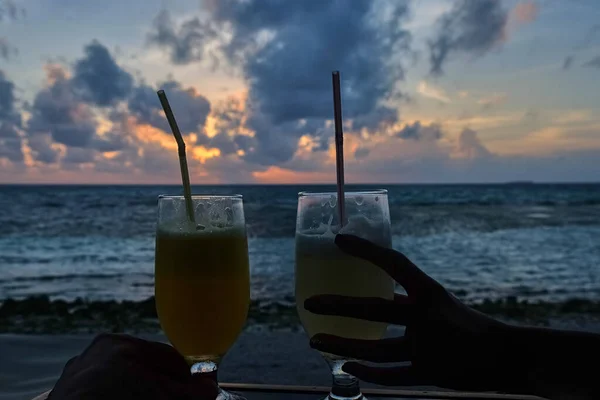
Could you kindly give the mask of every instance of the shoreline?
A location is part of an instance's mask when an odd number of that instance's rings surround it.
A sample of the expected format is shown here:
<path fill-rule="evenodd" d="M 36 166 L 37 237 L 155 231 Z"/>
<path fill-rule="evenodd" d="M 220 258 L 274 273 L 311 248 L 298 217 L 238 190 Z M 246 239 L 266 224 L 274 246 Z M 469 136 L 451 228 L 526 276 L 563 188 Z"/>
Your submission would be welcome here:
<path fill-rule="evenodd" d="M 160 333 L 161 331 L 155 309 L 154 296 L 142 301 L 103 301 L 78 299 L 69 301 L 53 299 L 45 295 L 40 295 L 17 300 L 11 299 L 0 300 L 0 333 L 37 334 L 78 334 L 99 332 Z M 555 302 L 541 301 L 531 302 L 513 297 L 494 300 L 488 299 L 469 305 L 480 312 L 508 322 L 540 326 L 552 326 L 558 321 L 579 327 L 600 326 L 600 301 L 578 298 Z M 295 331 L 302 330 L 293 298 L 287 298 L 282 301 L 251 300 L 249 308 L 248 317 L 245 329 L 275 331 Z"/>

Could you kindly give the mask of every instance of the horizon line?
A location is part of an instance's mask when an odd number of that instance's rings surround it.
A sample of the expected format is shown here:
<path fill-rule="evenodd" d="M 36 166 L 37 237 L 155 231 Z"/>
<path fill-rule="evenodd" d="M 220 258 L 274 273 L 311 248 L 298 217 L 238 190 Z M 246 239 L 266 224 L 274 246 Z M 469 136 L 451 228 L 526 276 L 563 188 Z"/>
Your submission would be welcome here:
<path fill-rule="evenodd" d="M 593 185 L 600 184 L 600 181 L 542 181 L 517 180 L 513 181 L 472 182 L 387 182 L 369 183 L 365 182 L 359 183 L 346 183 L 347 186 L 356 186 L 361 185 L 366 186 L 395 185 L 393 186 L 404 185 L 429 185 L 433 186 L 448 185 L 546 185 L 576 185 L 589 184 Z M 75 183 L 53 182 L 22 182 L 16 183 L 4 182 L 0 182 L 0 186 L 181 186 L 181 183 Z M 298 183 L 221 183 L 199 184 L 193 184 L 190 186 L 335 186 L 336 182 L 328 183 L 318 183 L 300 182 Z"/>

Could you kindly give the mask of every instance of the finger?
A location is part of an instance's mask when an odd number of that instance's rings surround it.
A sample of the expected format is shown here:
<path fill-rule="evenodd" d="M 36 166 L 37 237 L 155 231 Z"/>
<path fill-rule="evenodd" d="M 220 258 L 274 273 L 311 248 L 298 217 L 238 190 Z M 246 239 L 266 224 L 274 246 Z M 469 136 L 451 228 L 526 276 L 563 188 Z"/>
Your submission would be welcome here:
<path fill-rule="evenodd" d="M 332 335 L 324 334 L 317 334 L 311 338 L 310 346 L 320 351 L 346 357 L 362 360 L 376 362 L 389 362 L 410 361 L 410 348 L 404 337 L 376 340 L 350 339 Z"/>
<path fill-rule="evenodd" d="M 426 289 L 437 282 L 424 273 L 405 256 L 403 254 L 392 249 L 379 246 L 367 240 L 352 235 L 338 234 L 335 239 L 335 243 L 342 251 L 353 256 L 367 260 L 380 267 L 394 279 L 404 287 L 409 294 L 416 292 L 420 289 Z"/>
<path fill-rule="evenodd" d="M 380 367 L 373 367 L 367 366 L 354 362 L 348 362 L 343 365 L 342 370 L 362 380 L 377 384 L 389 386 L 415 386 L 428 385 L 430 384 L 415 374 L 413 367 L 409 366 L 389 367 L 390 368 Z"/>
<path fill-rule="evenodd" d="M 388 300 L 381 298 L 372 297 L 366 298 L 342 296 L 338 295 L 318 295 L 307 299 L 304 303 L 305 309 L 316 314 L 341 316 L 366 320 L 370 321 L 390 323 L 400 325 L 406 325 L 410 318 L 412 307 L 407 304 L 399 304 L 392 300 Z"/>
<path fill-rule="evenodd" d="M 217 396 L 219 392 L 218 386 L 215 380 L 207 377 L 197 376 L 200 374 L 191 375 L 189 383 L 186 388 L 187 393 L 189 393 L 191 399 L 200 400 L 214 400 Z"/>
<path fill-rule="evenodd" d="M 395 293 L 394 296 L 394 302 L 396 302 L 398 304 L 408 305 L 413 304 L 413 302 L 408 296 L 401 294 Z"/>

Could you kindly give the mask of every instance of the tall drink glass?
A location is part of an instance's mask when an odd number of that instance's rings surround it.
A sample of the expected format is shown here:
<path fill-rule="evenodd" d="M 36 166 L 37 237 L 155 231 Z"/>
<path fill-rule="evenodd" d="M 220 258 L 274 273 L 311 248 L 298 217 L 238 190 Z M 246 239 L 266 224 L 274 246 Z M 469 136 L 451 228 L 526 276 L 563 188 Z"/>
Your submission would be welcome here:
<path fill-rule="evenodd" d="M 301 322 L 310 337 L 320 332 L 350 338 L 375 340 L 380 339 L 385 335 L 387 324 L 342 317 L 315 315 L 304 309 L 304 301 L 311 296 L 323 294 L 333 294 L 358 297 L 379 297 L 393 300 L 395 282 L 382 270 L 368 262 L 348 255 L 339 250 L 333 241 L 338 232 L 356 235 L 382 246 L 391 247 L 391 231 L 387 191 L 383 190 L 358 192 L 346 192 L 345 198 L 346 223 L 340 230 L 336 193 L 311 193 L 303 192 L 299 194 L 296 230 L 295 264 L 296 284 L 295 291 L 297 308 Z M 342 371 L 342 366 L 347 359 L 330 354 L 322 353 L 331 368 L 333 381 L 329 399 L 359 399 L 363 397 L 356 378 Z"/>
<path fill-rule="evenodd" d="M 185 198 L 181 196 L 160 196 L 158 203 L 158 221 L 156 235 L 155 272 L 155 294 L 157 313 L 163 330 L 171 343 L 190 365 L 192 374 L 208 374 L 216 380 L 218 365 L 223 356 L 233 344 L 245 324 L 249 305 L 249 264 L 242 196 L 191 196 L 196 221 L 192 223 L 186 212 Z M 225 399 L 239 396 L 220 390 L 219 398 Z"/>

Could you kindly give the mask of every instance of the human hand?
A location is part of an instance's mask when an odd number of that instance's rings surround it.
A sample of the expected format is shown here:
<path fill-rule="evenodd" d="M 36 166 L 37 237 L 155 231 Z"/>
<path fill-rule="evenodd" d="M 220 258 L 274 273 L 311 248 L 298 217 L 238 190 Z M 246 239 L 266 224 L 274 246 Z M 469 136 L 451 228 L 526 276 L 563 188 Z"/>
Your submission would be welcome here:
<path fill-rule="evenodd" d="M 189 367 L 183 357 L 173 348 L 167 344 L 148 341 L 123 334 L 100 334 L 92 342 L 80 355 L 73 358 L 66 363 L 62 374 L 47 399 L 51 400 L 128 398 L 133 399 L 191 399 L 212 400 L 216 398 L 218 391 L 216 383 L 208 378 L 192 377 Z"/>
<path fill-rule="evenodd" d="M 395 299 L 349 297 L 334 295 L 319 295 L 307 299 L 304 304 L 307 310 L 317 314 L 342 316 L 406 326 L 405 336 L 379 340 L 362 340 L 345 338 L 324 334 L 317 334 L 311 340 L 311 346 L 318 350 L 351 358 L 379 363 L 409 361 L 411 365 L 384 367 L 367 366 L 356 362 L 347 362 L 342 370 L 363 380 L 383 385 L 406 386 L 434 386 L 463 390 L 494 390 L 516 392 L 524 392 L 519 374 L 519 366 L 512 365 L 510 339 L 513 328 L 476 311 L 462 303 L 437 282 L 423 272 L 402 254 L 391 249 L 381 247 L 358 237 L 340 234 L 336 236 L 335 243 L 344 252 L 371 262 L 381 268 L 405 288 L 407 295 L 396 294 Z"/>

